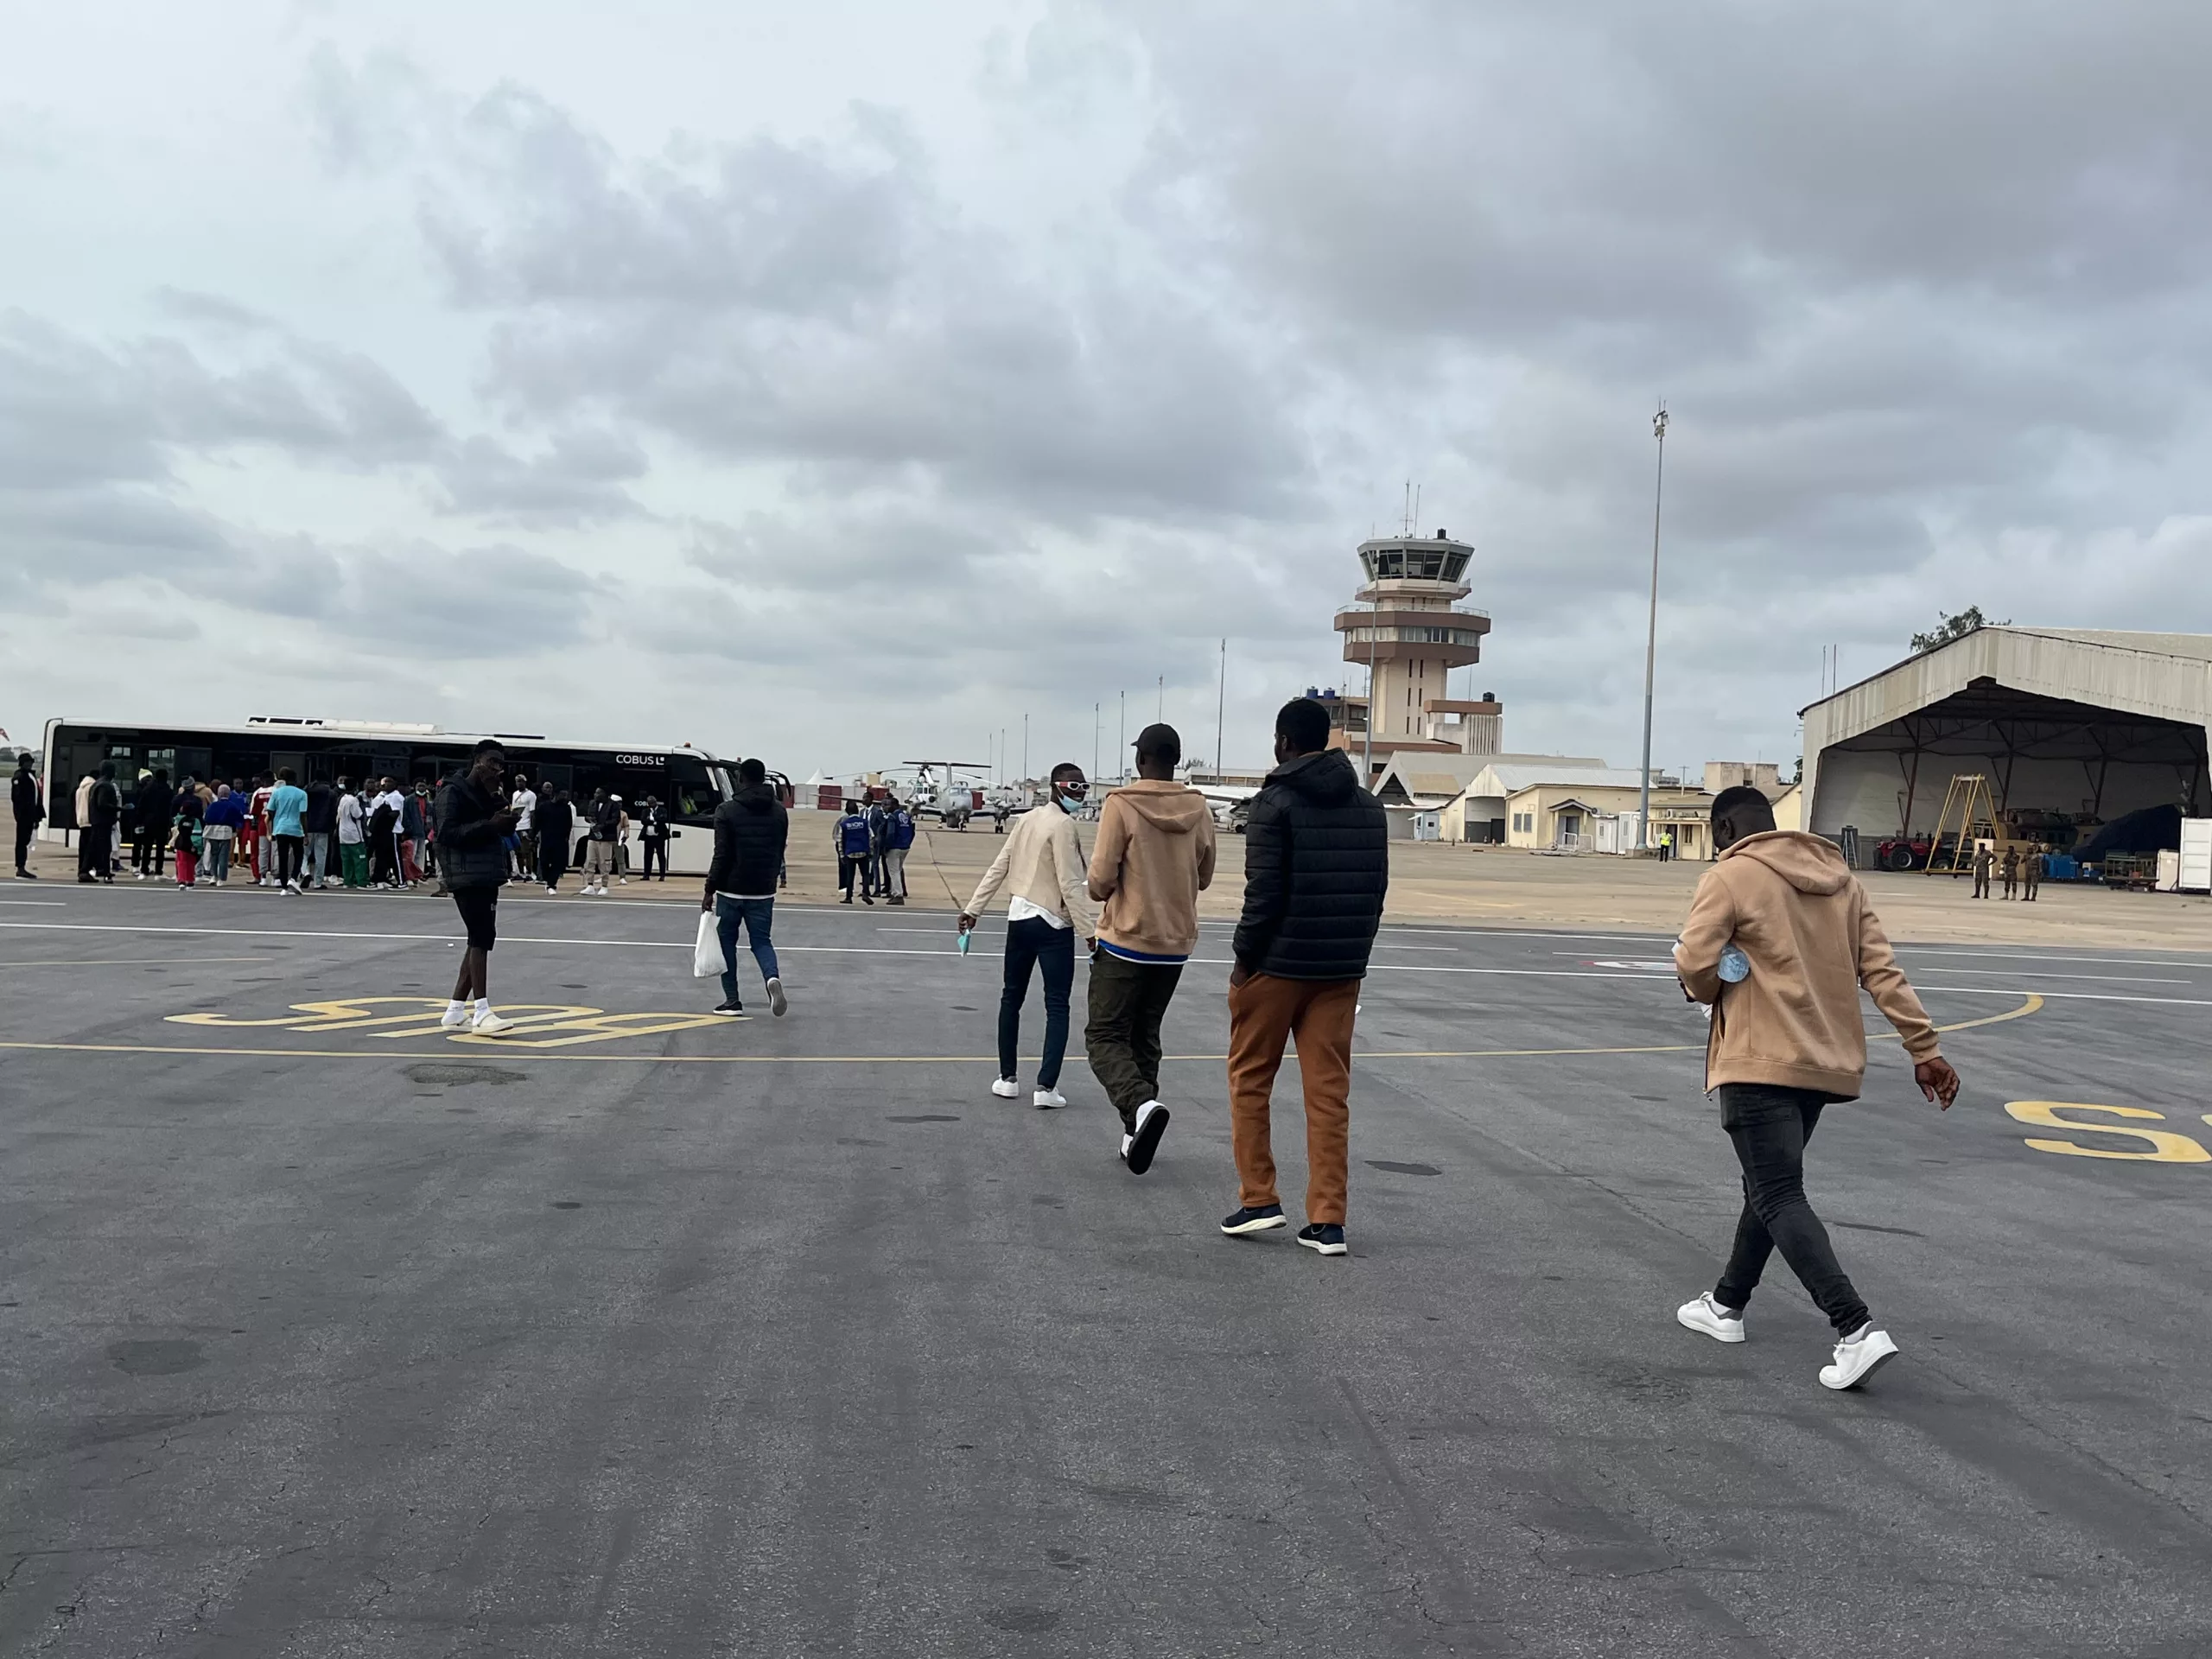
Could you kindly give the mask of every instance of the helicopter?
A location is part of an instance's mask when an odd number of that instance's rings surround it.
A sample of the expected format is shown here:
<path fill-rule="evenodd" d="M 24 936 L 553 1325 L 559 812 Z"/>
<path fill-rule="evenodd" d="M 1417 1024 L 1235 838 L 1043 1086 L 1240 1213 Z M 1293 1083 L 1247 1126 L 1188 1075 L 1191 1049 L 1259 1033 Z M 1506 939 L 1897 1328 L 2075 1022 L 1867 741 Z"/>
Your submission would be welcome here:
<path fill-rule="evenodd" d="M 984 769 L 976 763 L 957 762 L 945 760 L 901 762 L 901 766 L 917 769 L 906 798 L 907 808 L 917 820 L 934 817 L 944 829 L 964 831 L 975 814 L 975 788 L 958 782 L 954 774 L 959 770 L 979 772 Z"/>

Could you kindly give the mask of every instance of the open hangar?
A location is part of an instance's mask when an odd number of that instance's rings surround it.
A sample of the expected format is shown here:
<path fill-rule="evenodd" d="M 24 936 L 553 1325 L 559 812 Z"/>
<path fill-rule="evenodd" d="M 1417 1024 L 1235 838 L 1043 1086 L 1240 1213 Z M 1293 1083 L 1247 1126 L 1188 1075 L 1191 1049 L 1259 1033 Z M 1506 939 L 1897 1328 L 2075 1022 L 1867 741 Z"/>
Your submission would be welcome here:
<path fill-rule="evenodd" d="M 1999 813 L 2035 810 L 2102 822 L 2147 806 L 2177 805 L 2192 817 L 2208 810 L 2208 730 L 2212 728 L 2212 636 L 2005 626 L 1987 626 L 1847 688 L 1802 710 L 1808 828 L 1833 838 L 1849 825 L 1864 839 L 1934 831 L 1953 777 L 1983 774 Z"/>

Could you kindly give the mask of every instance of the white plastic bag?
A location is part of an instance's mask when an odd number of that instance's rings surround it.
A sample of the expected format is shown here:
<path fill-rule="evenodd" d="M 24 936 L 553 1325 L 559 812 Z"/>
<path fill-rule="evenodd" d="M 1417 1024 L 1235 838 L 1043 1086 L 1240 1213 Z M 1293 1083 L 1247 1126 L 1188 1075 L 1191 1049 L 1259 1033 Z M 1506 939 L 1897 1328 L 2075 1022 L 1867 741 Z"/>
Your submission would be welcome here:
<path fill-rule="evenodd" d="M 720 941 L 716 917 L 711 910 L 701 913 L 695 949 L 693 976 L 702 978 L 718 976 L 724 971 L 725 964 Z"/>

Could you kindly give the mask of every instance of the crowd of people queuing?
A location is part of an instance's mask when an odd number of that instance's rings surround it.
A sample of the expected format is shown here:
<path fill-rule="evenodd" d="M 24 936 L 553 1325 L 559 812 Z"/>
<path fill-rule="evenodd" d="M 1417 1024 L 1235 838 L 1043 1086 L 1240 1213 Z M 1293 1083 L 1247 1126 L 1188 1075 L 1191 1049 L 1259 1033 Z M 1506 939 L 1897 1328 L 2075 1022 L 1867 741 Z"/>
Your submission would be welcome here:
<path fill-rule="evenodd" d="M 250 885 L 294 895 L 324 889 L 402 892 L 438 880 L 436 795 L 454 776 L 405 784 L 393 777 L 300 783 L 292 767 L 226 781 L 185 775 L 173 785 L 167 768 L 152 768 L 131 785 L 127 798 L 112 761 L 105 761 L 76 787 L 77 879 L 84 884 L 173 880 L 180 889 Z M 583 871 L 582 894 L 599 897 L 631 880 L 635 842 L 639 880 L 668 880 L 669 813 L 649 794 L 635 809 L 601 786 L 579 801 L 572 791 L 518 777 L 501 786 L 516 821 L 501 836 L 509 880 L 538 883 L 553 893 L 571 868 Z M 31 755 L 23 753 L 10 788 L 16 835 L 15 875 L 36 880 L 27 861 L 33 839 L 46 814 Z"/>

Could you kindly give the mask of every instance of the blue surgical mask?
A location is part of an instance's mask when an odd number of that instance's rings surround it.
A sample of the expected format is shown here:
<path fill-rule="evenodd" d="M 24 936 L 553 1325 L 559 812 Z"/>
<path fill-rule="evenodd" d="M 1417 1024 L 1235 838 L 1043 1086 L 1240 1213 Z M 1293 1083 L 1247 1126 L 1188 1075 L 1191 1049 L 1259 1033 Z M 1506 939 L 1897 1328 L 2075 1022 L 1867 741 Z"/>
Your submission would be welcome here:
<path fill-rule="evenodd" d="M 1079 810 L 1083 804 L 1082 798 L 1071 796 L 1063 791 L 1057 791 L 1057 800 L 1063 810 L 1071 814 Z"/>

